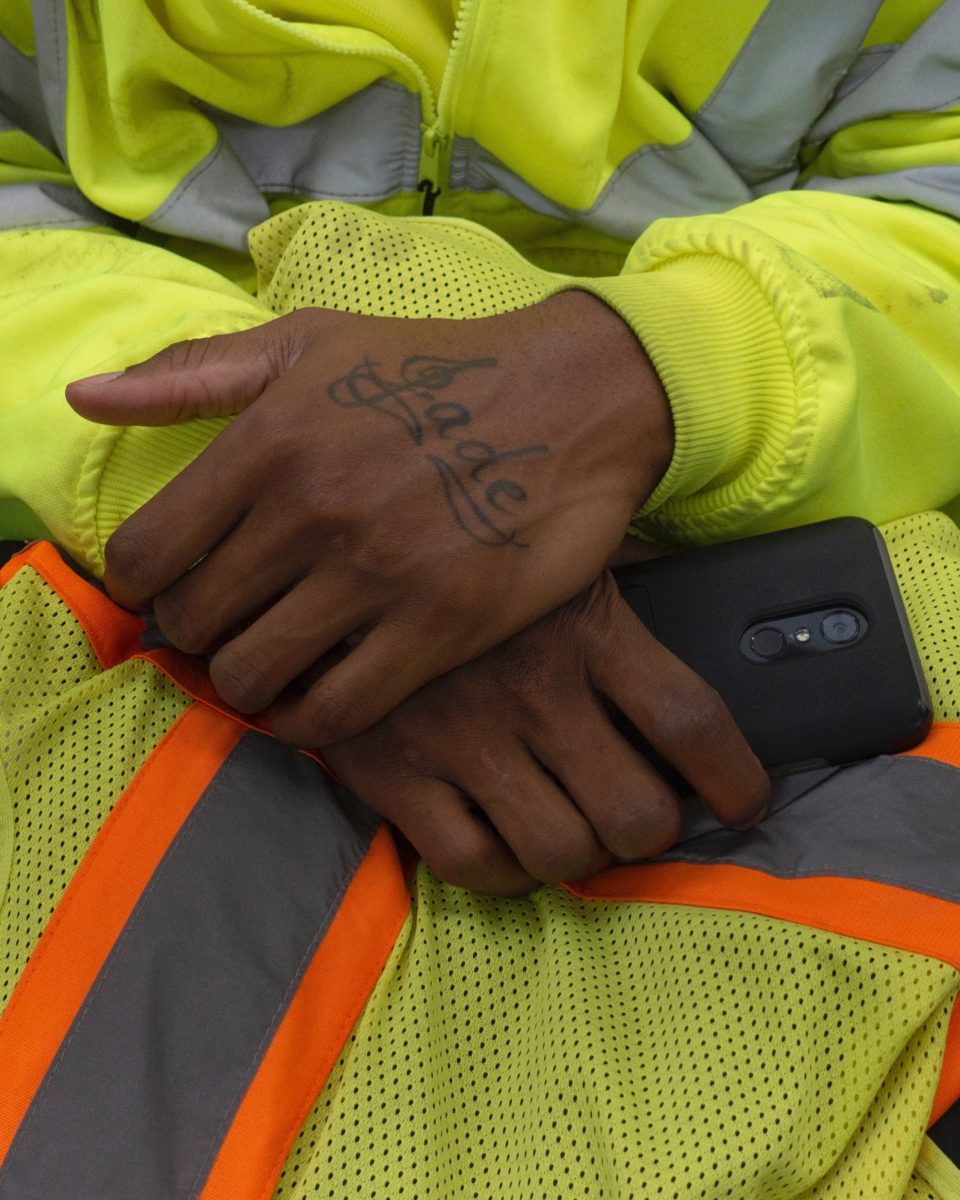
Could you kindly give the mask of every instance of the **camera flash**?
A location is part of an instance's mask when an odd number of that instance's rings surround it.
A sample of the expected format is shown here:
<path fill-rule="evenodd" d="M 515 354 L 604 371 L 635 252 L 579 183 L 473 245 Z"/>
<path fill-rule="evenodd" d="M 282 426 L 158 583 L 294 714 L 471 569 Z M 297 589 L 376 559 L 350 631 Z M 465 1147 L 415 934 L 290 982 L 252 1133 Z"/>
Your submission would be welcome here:
<path fill-rule="evenodd" d="M 802 644 L 809 642 L 811 638 L 811 632 L 809 628 L 805 627 L 801 627 L 795 631 L 794 636 L 795 641 Z"/>

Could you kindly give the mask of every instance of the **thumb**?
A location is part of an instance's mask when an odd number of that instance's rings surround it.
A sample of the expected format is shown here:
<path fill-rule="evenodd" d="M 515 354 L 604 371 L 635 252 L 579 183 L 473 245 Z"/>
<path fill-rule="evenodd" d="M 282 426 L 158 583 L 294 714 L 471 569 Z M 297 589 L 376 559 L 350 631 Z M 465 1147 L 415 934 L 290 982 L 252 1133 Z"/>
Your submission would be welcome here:
<path fill-rule="evenodd" d="M 282 317 L 250 330 L 173 344 L 152 357 L 123 371 L 96 375 L 67 384 L 66 400 L 78 414 L 101 424 L 157 426 L 181 423 L 194 418 L 218 417 L 241 412 L 300 357 L 305 345 L 302 327 Z"/>

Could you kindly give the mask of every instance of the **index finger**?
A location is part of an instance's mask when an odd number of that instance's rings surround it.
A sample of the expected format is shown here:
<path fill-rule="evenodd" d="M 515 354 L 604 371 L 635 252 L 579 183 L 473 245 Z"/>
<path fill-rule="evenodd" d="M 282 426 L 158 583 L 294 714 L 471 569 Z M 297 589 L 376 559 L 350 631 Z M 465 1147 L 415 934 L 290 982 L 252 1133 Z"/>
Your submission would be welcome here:
<path fill-rule="evenodd" d="M 126 608 L 139 609 L 187 573 L 192 567 L 229 534 L 246 512 L 249 494 L 248 477 L 244 458 L 232 451 L 226 430 L 141 508 L 120 525 L 108 541 L 105 549 L 106 567 L 104 581 L 111 596 Z"/>

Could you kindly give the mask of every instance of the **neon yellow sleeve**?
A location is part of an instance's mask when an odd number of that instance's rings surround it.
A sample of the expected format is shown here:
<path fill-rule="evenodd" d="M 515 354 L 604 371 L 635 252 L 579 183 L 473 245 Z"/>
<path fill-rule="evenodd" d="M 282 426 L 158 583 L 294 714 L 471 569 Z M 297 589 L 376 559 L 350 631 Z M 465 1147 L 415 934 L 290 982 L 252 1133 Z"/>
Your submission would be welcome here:
<path fill-rule="evenodd" d="M 722 215 L 656 221 L 634 246 L 620 277 L 585 283 L 627 318 L 647 348 L 667 388 L 676 421 L 676 455 L 668 473 L 637 519 L 642 533 L 689 543 L 731 538 L 844 513 L 858 514 L 879 523 L 924 510 L 948 507 L 960 491 L 960 223 L 946 212 L 851 192 L 918 194 L 960 214 L 960 113 L 875 119 L 837 133 L 812 160 L 798 190 L 771 194 Z"/>
<path fill-rule="evenodd" d="M 82 420 L 65 404 L 64 386 L 73 379 L 130 365 L 177 341 L 245 329 L 271 318 L 270 311 L 214 272 L 164 250 L 100 230 L 50 229 L 11 231 L 0 236 L 0 538 L 33 537 L 47 530 L 76 557 L 97 572 L 102 570 L 104 542 L 116 525 L 190 461 L 220 428 L 223 422 L 194 422 L 160 431 L 101 427 Z M 100 486 L 109 471 L 110 487 Z"/>

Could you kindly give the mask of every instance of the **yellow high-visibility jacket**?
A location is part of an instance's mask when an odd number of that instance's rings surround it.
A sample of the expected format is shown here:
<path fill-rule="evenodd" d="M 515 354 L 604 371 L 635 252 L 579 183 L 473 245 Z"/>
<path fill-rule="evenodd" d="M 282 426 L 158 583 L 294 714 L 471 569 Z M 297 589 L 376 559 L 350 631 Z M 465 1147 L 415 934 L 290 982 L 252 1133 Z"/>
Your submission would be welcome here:
<path fill-rule="evenodd" d="M 590 287 L 639 334 L 668 389 L 678 434 L 669 474 L 639 515 L 649 535 L 689 542 L 736 536 L 840 513 L 898 523 L 888 531 L 942 721 L 960 717 L 960 537 L 949 519 L 960 495 L 960 4 L 956 0 L 636 0 L 635 4 L 584 6 L 565 0 L 419 0 L 400 12 L 384 0 L 5 0 L 0 4 L 0 534 L 29 537 L 46 529 L 85 566 L 100 569 L 114 527 L 216 434 L 215 421 L 162 430 L 93 429 L 62 400 L 69 379 L 137 361 L 174 340 L 236 330 L 305 303 L 395 314 L 469 317 L 535 302 L 560 287 Z M 149 1058 L 179 938 L 192 930 L 191 909 L 140 939 L 146 959 L 129 962 L 127 923 L 96 953 L 64 938 L 93 880 L 123 878 L 115 816 L 186 710 L 211 712 L 182 667 L 140 657 L 115 634 L 117 615 L 63 580 L 53 559 L 21 564 L 0 589 L 0 1077 L 16 1068 L 17 1088 L 0 1091 L 0 1196 L 57 1195 L 35 1189 L 38 1162 L 76 1195 L 105 1196 L 125 1159 L 156 1164 L 155 1195 L 234 1194 L 238 1171 L 253 1196 L 958 1196 L 958 1173 L 922 1134 L 960 1090 L 948 1019 L 960 984 L 954 757 L 938 742 L 926 756 L 839 773 L 782 795 L 771 820 L 748 836 L 695 827 L 668 862 L 619 870 L 584 890 L 543 890 L 526 901 L 485 901 L 440 885 L 422 869 L 412 883 L 414 900 L 398 934 L 377 906 L 332 899 L 348 945 L 320 992 L 296 993 L 324 1030 L 326 1061 L 299 1083 L 295 1111 L 275 1105 L 300 1042 L 274 1057 L 269 1003 L 252 1044 L 266 1054 L 250 1072 L 236 1067 L 198 1149 L 192 1109 L 167 1111 L 165 1097 L 188 1094 L 200 1102 L 207 1076 L 188 1071 L 203 1024 L 177 1059 Z M 78 1119 L 86 1081 L 122 1079 L 124 1062 L 141 1066 L 133 1093 L 90 1090 L 100 1141 Z M 128 994 L 116 981 L 150 981 L 130 1002 L 147 1034 L 117 1049 L 108 1036 Z M 220 938 L 239 894 L 199 882 L 196 901 Z M 236 768 L 267 796 L 290 760 Z M 180 966 L 215 979 L 219 939 Z M 139 896 L 164 894 L 151 873 L 129 885 L 134 922 Z M 155 1130 L 150 1147 L 124 1142 L 131 1125 Z M 195 718 L 221 754 L 230 737 Z M 257 1113 L 280 1113 L 258 1142 Z M 251 849 L 237 859 L 263 887 Z"/>

